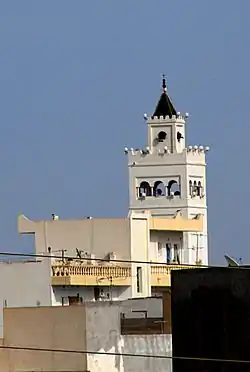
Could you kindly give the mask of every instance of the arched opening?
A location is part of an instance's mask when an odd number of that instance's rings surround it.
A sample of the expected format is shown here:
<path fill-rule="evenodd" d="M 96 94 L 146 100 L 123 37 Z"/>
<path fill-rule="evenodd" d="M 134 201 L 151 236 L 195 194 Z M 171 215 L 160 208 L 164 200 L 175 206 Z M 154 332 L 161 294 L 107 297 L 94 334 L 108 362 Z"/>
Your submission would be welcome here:
<path fill-rule="evenodd" d="M 139 197 L 141 197 L 145 195 L 146 196 L 152 196 L 151 189 L 151 188 L 148 182 L 147 181 L 143 181 L 140 183 L 139 190 Z"/>
<path fill-rule="evenodd" d="M 195 197 L 197 194 L 197 183 L 195 180 L 193 183 L 193 188 L 192 193 Z"/>
<path fill-rule="evenodd" d="M 161 181 L 156 181 L 154 184 L 153 191 L 153 195 L 157 197 L 158 196 L 165 196 L 166 194 L 166 189 L 164 183 Z"/>
<path fill-rule="evenodd" d="M 162 131 L 159 132 L 157 137 L 159 142 L 164 142 L 167 136 L 166 132 Z"/>
<path fill-rule="evenodd" d="M 180 140 L 184 138 L 182 134 L 180 134 L 182 133 L 178 131 L 177 134 L 177 141 L 180 142 Z"/>
<path fill-rule="evenodd" d="M 192 182 L 190 179 L 189 184 L 189 193 L 192 197 L 193 187 Z"/>
<path fill-rule="evenodd" d="M 172 180 L 170 181 L 169 182 L 167 187 L 168 189 L 168 196 L 170 196 L 173 192 L 174 196 L 180 196 L 180 185 L 176 182 L 178 181 Z"/>
<path fill-rule="evenodd" d="M 200 181 L 198 182 L 197 191 L 197 195 L 200 196 L 202 195 L 202 186 Z"/>
<path fill-rule="evenodd" d="M 171 264 L 171 258 L 172 260 L 171 253 L 171 246 L 170 244 L 166 244 L 166 256 L 167 264 Z"/>

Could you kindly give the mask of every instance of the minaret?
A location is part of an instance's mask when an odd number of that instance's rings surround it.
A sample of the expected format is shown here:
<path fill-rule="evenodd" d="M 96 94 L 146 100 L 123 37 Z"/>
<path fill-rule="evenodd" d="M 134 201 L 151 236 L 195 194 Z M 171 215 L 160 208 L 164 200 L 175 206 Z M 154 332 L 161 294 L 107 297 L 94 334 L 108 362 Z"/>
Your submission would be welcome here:
<path fill-rule="evenodd" d="M 125 152 L 128 156 L 129 178 L 129 210 L 141 212 L 149 209 L 152 215 L 171 218 L 175 216 L 178 210 L 186 218 L 194 218 L 199 214 L 203 214 L 204 226 L 202 234 L 195 234 L 191 232 L 184 233 L 183 240 L 183 263 L 193 264 L 197 263 L 208 264 L 207 225 L 206 180 L 206 170 L 205 153 L 210 149 L 206 146 L 186 146 L 186 122 L 189 114 L 181 115 L 175 108 L 168 93 L 164 74 L 162 80 L 162 92 L 153 115 L 149 118 L 145 113 L 144 118 L 148 128 L 148 145 L 143 149 L 125 148 Z"/>

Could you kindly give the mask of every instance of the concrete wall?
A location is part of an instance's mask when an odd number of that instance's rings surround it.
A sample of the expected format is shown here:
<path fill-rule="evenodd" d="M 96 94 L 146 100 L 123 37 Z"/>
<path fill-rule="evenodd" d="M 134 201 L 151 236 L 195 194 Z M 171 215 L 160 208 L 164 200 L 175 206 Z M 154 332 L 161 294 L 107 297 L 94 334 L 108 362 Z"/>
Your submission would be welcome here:
<path fill-rule="evenodd" d="M 93 351 L 111 353 L 122 353 L 122 340 L 120 334 L 120 321 L 119 302 L 111 304 L 107 303 L 98 304 L 90 303 L 86 306 L 86 327 L 87 349 Z M 123 358 L 116 356 L 88 354 L 88 369 L 92 372 L 123 372 Z"/>
<path fill-rule="evenodd" d="M 125 313 L 127 318 L 133 314 L 133 318 L 140 317 L 142 317 L 142 313 L 138 312 L 139 313 L 135 312 L 140 310 L 145 311 L 147 311 L 147 315 L 148 317 L 157 318 L 162 318 L 163 316 L 163 305 L 162 298 L 155 298 L 152 297 L 148 298 L 134 299 L 130 299 L 120 302 L 120 306 L 121 312 Z"/>
<path fill-rule="evenodd" d="M 30 347 L 84 351 L 88 350 L 94 353 L 85 354 L 33 351 L 17 350 L 0 350 L 0 371 L 6 372 L 29 371 L 83 371 L 87 370 L 93 372 L 136 372 L 140 371 L 147 372 L 171 372 L 171 360 L 136 356 L 109 355 L 106 353 L 156 355 L 171 356 L 171 335 L 150 335 L 122 336 L 120 332 L 120 313 L 135 309 L 147 309 L 149 315 L 162 315 L 162 302 L 158 299 L 140 299 L 115 302 L 87 303 L 79 306 L 22 308 L 4 308 L 4 339 L 2 343 L 7 346 Z M 93 354 L 100 352 L 105 354 Z"/>
<path fill-rule="evenodd" d="M 0 263 L 0 338 L 3 334 L 3 307 L 16 307 L 39 306 L 37 305 L 45 306 L 49 306 L 51 303 L 50 278 L 50 268 L 48 259 L 45 259 L 41 262 L 8 262 L 8 261 Z"/>
<path fill-rule="evenodd" d="M 60 255 L 59 249 L 67 249 L 65 255 L 76 256 L 76 248 L 94 255 L 98 258 L 104 258 L 110 252 L 115 252 L 118 259 L 130 260 L 130 222 L 128 218 L 115 219 L 93 219 L 71 220 L 59 220 L 37 221 L 32 221 L 22 215 L 18 219 L 18 229 L 20 233 L 35 233 L 35 237 L 36 253 L 42 253 L 47 252 L 48 247 L 52 247 L 52 251 L 58 251 L 54 254 Z"/>
<path fill-rule="evenodd" d="M 78 295 L 83 298 L 83 301 L 94 301 L 94 287 L 84 287 L 70 286 L 66 287 L 60 286 L 54 286 L 52 289 L 52 306 L 58 306 L 62 305 L 62 298 L 64 298 L 64 305 L 67 305 L 68 301 L 68 296 L 76 296 Z M 103 300 L 121 300 L 129 298 L 131 295 L 131 287 L 111 287 L 113 288 L 103 286 L 99 288 L 103 290 L 104 296 Z M 109 293 L 109 298 L 107 297 Z"/>
<path fill-rule="evenodd" d="M 69 307 L 53 307 L 6 309 L 4 311 L 4 344 L 8 346 L 14 346 L 40 348 L 44 348 L 76 350 L 82 351 L 86 349 L 85 306 L 71 306 Z M 6 372 L 29 371 L 75 371 L 85 371 L 87 366 L 87 361 L 86 354 L 66 353 L 33 351 L 13 350 L 8 349 L 3 352 L 0 358 L 0 372 Z"/>
<path fill-rule="evenodd" d="M 120 314 L 123 310 L 123 305 L 120 301 L 112 304 L 108 303 L 97 304 L 93 303 L 87 304 L 86 309 L 86 324 L 87 346 L 88 350 L 110 353 L 146 354 L 162 355 L 171 356 L 171 335 L 165 335 L 128 336 L 121 336 L 120 331 Z M 172 372 L 172 367 L 171 359 L 141 358 L 142 357 L 104 355 L 92 354 L 88 354 L 88 369 L 92 372 L 147 372 Z M 142 298 L 141 307 L 144 307 Z"/>
<path fill-rule="evenodd" d="M 172 357 L 172 335 L 162 334 L 164 335 L 145 335 L 141 336 L 133 335 L 126 335 L 122 336 L 123 349 L 123 353 L 128 354 L 135 354 L 148 355 L 163 356 Z M 123 371 L 126 372 L 172 372 L 172 360 L 165 358 L 163 359 L 139 357 L 123 357 Z"/>

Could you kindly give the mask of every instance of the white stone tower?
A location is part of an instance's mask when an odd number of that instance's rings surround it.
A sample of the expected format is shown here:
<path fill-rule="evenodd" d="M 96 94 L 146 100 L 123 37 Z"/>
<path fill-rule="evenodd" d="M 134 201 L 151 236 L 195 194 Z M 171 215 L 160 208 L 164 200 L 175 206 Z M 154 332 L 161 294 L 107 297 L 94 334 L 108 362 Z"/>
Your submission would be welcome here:
<path fill-rule="evenodd" d="M 206 170 L 205 153 L 210 149 L 206 146 L 186 146 L 186 121 L 189 114 L 181 115 L 175 108 L 171 101 L 167 92 L 165 76 L 163 74 L 162 85 L 162 93 L 153 115 L 149 118 L 145 113 L 144 117 L 148 127 L 148 143 L 145 149 L 124 149 L 128 156 L 129 178 L 129 210 L 141 212 L 149 209 L 154 216 L 174 217 L 178 211 L 184 218 L 194 218 L 199 214 L 203 214 L 204 227 L 203 232 L 199 234 L 190 232 L 184 233 L 182 244 L 182 263 L 188 264 L 208 264 L 207 219 L 206 186 Z"/>

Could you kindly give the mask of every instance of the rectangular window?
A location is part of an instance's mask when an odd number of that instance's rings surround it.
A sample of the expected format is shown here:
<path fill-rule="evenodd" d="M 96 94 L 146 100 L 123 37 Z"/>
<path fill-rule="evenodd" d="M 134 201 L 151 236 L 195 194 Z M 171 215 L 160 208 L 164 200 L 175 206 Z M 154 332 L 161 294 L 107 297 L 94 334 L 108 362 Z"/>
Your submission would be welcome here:
<path fill-rule="evenodd" d="M 137 267 L 137 293 L 142 293 L 142 267 Z"/>
<path fill-rule="evenodd" d="M 83 303 L 83 298 L 78 295 L 76 296 L 68 296 L 69 305 L 71 306 L 72 305 L 78 305 L 82 303 Z"/>
<path fill-rule="evenodd" d="M 94 297 L 95 301 L 98 301 L 100 298 L 100 288 L 98 287 L 94 287 Z"/>
<path fill-rule="evenodd" d="M 162 244 L 158 242 L 158 257 L 159 259 L 162 255 Z"/>
<path fill-rule="evenodd" d="M 174 244 L 174 262 L 178 264 L 180 264 L 180 260 L 179 253 L 178 245 L 176 244 Z"/>
<path fill-rule="evenodd" d="M 166 256 L 167 264 L 170 264 L 171 262 L 171 246 L 170 244 L 166 244 Z"/>

